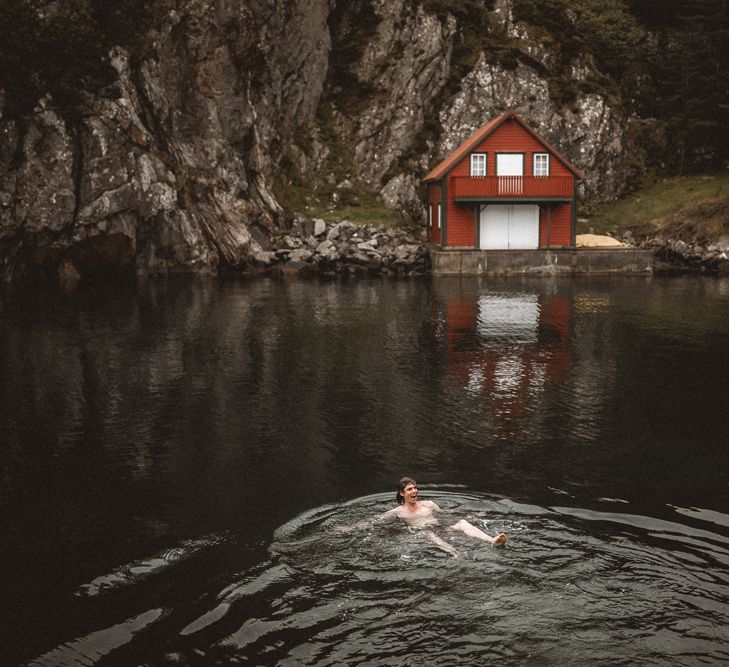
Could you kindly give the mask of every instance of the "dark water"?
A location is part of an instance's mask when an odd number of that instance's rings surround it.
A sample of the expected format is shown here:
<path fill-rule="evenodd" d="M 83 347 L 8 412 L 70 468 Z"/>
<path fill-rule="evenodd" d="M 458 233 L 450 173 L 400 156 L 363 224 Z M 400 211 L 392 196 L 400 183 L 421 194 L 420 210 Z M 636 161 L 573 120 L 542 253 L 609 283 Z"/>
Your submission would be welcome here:
<path fill-rule="evenodd" d="M 247 664 L 315 665 L 480 664 L 495 658 L 516 664 L 724 664 L 729 655 L 729 281 L 702 278 L 510 280 L 159 282 L 0 303 L 0 664 L 68 665 Z M 439 529 L 465 556 L 454 560 L 416 533 L 386 521 L 346 534 L 333 529 L 392 507 L 394 481 L 405 472 L 417 477 L 423 494 L 488 532 L 507 531 L 511 541 L 500 549 Z"/>

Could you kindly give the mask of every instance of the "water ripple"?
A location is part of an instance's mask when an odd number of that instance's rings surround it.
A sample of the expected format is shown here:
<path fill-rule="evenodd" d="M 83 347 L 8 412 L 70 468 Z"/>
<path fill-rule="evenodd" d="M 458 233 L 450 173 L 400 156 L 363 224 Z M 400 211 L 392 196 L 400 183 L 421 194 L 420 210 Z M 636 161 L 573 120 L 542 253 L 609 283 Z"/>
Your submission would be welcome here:
<path fill-rule="evenodd" d="M 395 524 L 373 524 L 359 531 L 340 533 L 334 528 L 389 508 L 389 494 L 371 495 L 343 505 L 329 505 L 304 513 L 277 529 L 270 547 L 271 562 L 261 564 L 219 595 L 217 603 L 179 631 L 183 637 L 220 635 L 209 650 L 211 656 L 243 656 L 260 664 L 303 665 L 400 664 L 404 656 L 431 664 L 476 664 L 488 659 L 506 659 L 528 664 L 575 664 L 585 660 L 615 664 L 682 664 L 689 656 L 715 662 L 727 655 L 722 643 L 729 638 L 729 582 L 724 535 L 650 517 L 566 507 L 543 508 L 442 490 L 438 496 L 444 506 L 490 532 L 505 530 L 512 536 L 505 549 L 496 550 L 450 532 L 446 536 L 466 555 L 464 560 L 451 559 L 417 532 Z"/>

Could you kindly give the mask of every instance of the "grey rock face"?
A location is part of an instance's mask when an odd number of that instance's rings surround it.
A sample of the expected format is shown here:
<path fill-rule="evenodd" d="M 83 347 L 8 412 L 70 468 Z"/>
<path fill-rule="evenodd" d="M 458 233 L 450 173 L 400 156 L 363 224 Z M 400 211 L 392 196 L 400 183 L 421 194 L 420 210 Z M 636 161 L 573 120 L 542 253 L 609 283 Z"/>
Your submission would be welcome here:
<path fill-rule="evenodd" d="M 74 216 L 75 201 L 73 172 L 74 168 L 74 152 L 72 142 L 63 122 L 54 112 L 41 106 L 33 123 L 22 139 L 22 163 L 15 176 L 17 184 L 14 199 L 12 228 L 21 229 L 30 233 L 36 233 L 46 230 L 51 233 L 59 232 L 71 224 Z"/>
<path fill-rule="evenodd" d="M 250 73 L 257 83 L 252 102 L 255 108 L 262 110 L 257 115 L 260 143 L 266 149 L 275 140 L 292 141 L 300 126 L 313 118 L 321 95 L 328 66 L 331 41 L 327 22 L 336 0 L 257 0 L 248 3 L 258 31 L 258 44 L 262 56 L 261 69 Z"/>
<path fill-rule="evenodd" d="M 302 117 L 310 118 L 315 111 L 327 65 L 329 42 L 326 24 L 330 1 L 223 3 L 186 0 L 167 15 L 153 42 L 151 54 L 135 74 L 123 49 L 115 49 L 110 59 L 119 76 L 112 96 L 85 95 L 79 123 L 67 124 L 52 110 L 52 99 L 39 106 L 22 135 L 15 124 L 0 116 L 0 249 L 6 281 L 14 279 L 13 258 L 44 246 L 42 261 L 49 265 L 69 263 L 83 276 L 88 253 L 79 249 L 94 239 L 100 254 L 102 237 L 107 256 L 95 258 L 115 269 L 130 264 L 142 273 L 175 270 L 214 271 L 221 262 L 237 267 L 260 263 L 268 257 L 250 230 L 255 226 L 269 231 L 281 222 L 282 210 L 270 188 L 275 165 L 270 144 L 284 141 Z"/>
<path fill-rule="evenodd" d="M 355 147 L 354 154 L 359 176 L 373 187 L 379 186 L 381 178 L 411 144 L 423 125 L 426 110 L 446 82 L 456 24 L 452 17 L 443 24 L 435 16 L 425 13 L 421 6 L 414 7 L 408 0 L 374 0 L 373 6 L 380 20 L 375 36 L 367 46 L 355 69 L 358 78 L 361 82 L 372 85 L 377 91 L 370 103 L 356 120 L 352 137 Z"/>
<path fill-rule="evenodd" d="M 401 173 L 389 180 L 382 189 L 380 193 L 382 199 L 389 208 L 400 211 L 409 221 L 426 223 L 426 215 L 421 196 L 420 175 Z"/>

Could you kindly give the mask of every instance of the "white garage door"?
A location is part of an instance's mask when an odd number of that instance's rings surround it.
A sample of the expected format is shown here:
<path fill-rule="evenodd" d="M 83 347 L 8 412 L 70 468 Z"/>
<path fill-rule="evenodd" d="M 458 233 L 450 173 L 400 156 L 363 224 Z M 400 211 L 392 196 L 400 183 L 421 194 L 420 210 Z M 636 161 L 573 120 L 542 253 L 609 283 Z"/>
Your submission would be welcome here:
<path fill-rule="evenodd" d="M 487 205 L 482 207 L 480 217 L 480 248 L 485 249 L 536 249 L 539 245 L 539 218 L 538 205 L 520 205 L 510 204 L 508 205 Z"/>
<path fill-rule="evenodd" d="M 539 242 L 539 219 L 538 206 L 534 205 L 511 205 L 509 224 L 509 249 L 534 249 L 538 248 Z"/>
<path fill-rule="evenodd" d="M 510 205 L 488 205 L 481 208 L 480 219 L 480 247 L 483 249 L 509 249 L 509 213 Z"/>

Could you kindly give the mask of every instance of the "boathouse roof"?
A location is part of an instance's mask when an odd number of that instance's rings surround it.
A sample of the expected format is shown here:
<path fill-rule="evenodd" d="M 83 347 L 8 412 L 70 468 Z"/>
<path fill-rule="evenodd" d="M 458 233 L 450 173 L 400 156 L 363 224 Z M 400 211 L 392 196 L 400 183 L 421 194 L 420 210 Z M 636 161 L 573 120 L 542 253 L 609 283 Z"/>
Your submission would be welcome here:
<path fill-rule="evenodd" d="M 441 180 L 454 167 L 471 151 L 498 128 L 507 120 L 513 120 L 518 123 L 561 162 L 579 179 L 584 178 L 580 170 L 565 157 L 542 136 L 525 121 L 512 109 L 508 109 L 501 114 L 480 127 L 475 131 L 443 160 L 423 177 L 422 181 L 427 183 Z"/>

